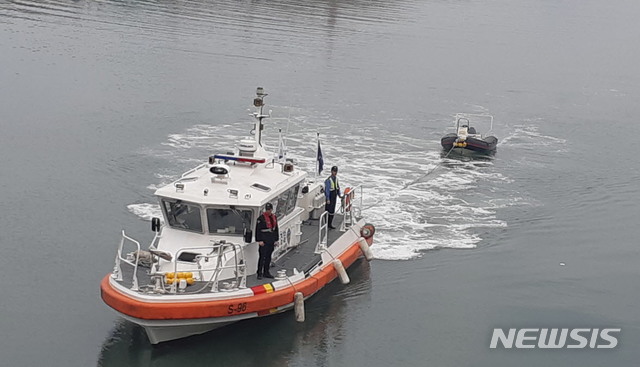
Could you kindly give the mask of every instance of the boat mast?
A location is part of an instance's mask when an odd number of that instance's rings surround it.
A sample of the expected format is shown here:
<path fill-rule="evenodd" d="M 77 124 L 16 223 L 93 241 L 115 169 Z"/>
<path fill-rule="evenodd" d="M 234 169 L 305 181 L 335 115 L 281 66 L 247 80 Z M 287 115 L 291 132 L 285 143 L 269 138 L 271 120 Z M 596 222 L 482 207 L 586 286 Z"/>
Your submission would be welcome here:
<path fill-rule="evenodd" d="M 268 95 L 264 91 L 263 87 L 257 87 L 256 93 L 257 97 L 254 100 L 253 104 L 259 110 L 252 114 L 256 119 L 254 130 L 254 138 L 258 145 L 262 148 L 262 130 L 265 128 L 262 122 L 263 118 L 271 117 L 269 114 L 264 114 L 263 110 L 264 106 L 264 97 Z"/>

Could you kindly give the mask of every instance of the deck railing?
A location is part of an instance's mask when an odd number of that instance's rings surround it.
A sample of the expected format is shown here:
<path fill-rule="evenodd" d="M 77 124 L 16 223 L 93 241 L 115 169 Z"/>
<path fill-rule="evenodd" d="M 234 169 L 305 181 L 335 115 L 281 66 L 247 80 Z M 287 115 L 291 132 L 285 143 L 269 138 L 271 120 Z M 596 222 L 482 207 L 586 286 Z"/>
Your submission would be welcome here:
<path fill-rule="evenodd" d="M 341 224 L 340 229 L 342 231 L 346 231 L 360 218 L 363 199 L 363 189 L 362 184 L 354 187 L 350 187 L 350 192 L 347 194 L 343 194 L 343 199 L 341 203 L 340 211 L 344 214 L 344 218 Z M 359 203 L 355 205 L 357 199 Z M 355 195 L 357 191 L 358 195 Z"/>
<path fill-rule="evenodd" d="M 141 247 L 139 242 L 132 238 L 127 236 L 123 229 L 122 236 L 117 252 L 115 260 L 114 270 L 111 276 L 118 281 L 123 281 L 122 266 L 123 262 L 133 267 L 132 285 L 131 289 L 136 291 L 139 290 L 137 272 L 139 265 L 140 259 L 140 255 L 139 257 Z M 123 254 L 124 246 L 128 243 L 135 245 L 135 250 L 132 252 L 134 253 L 133 260 L 130 256 L 124 257 Z"/>
<path fill-rule="evenodd" d="M 327 249 L 328 241 L 328 217 L 329 213 L 325 210 L 321 215 L 319 219 L 318 241 L 316 246 L 315 253 L 318 254 Z"/>
<path fill-rule="evenodd" d="M 207 283 L 195 293 L 201 292 L 210 287 L 212 293 L 220 291 L 219 284 L 223 280 L 223 290 L 227 291 L 246 287 L 246 262 L 244 254 L 244 249 L 241 245 L 222 241 L 215 242 L 208 246 L 188 247 L 180 248 L 173 256 L 167 253 L 171 260 L 160 258 L 156 246 L 160 235 L 156 234 L 149 249 L 155 252 L 148 252 L 150 262 L 148 270 L 151 281 L 145 288 L 165 293 L 165 272 L 159 271 L 161 261 L 171 262 L 174 276 L 181 272 L 197 272 L 200 280 Z M 131 290 L 140 291 L 138 271 L 141 266 L 141 260 L 143 253 L 139 242 L 128 236 L 122 230 L 122 237 L 117 252 L 112 278 L 119 282 L 131 282 Z M 182 290 L 177 275 L 169 288 L 168 293 L 176 293 Z M 123 266 L 127 266 L 133 269 L 131 279 L 124 279 Z M 190 261 L 180 260 L 180 256 L 186 253 L 195 254 Z M 227 265 L 223 264 L 225 255 L 233 255 L 233 261 Z M 226 270 L 230 271 L 231 275 L 221 279 L 221 274 Z M 212 264 L 206 267 L 202 264 Z"/>
<path fill-rule="evenodd" d="M 199 254 L 195 256 L 194 261 L 197 265 L 197 271 L 200 276 L 200 280 L 207 282 L 202 289 L 207 289 L 210 282 L 211 286 L 211 292 L 219 292 L 220 274 L 225 270 L 231 270 L 235 276 L 223 279 L 229 282 L 225 285 L 224 290 L 230 290 L 242 288 L 246 288 L 246 262 L 244 259 L 244 251 L 241 245 L 221 241 L 215 243 L 211 246 L 185 247 L 176 252 L 176 259 L 179 259 L 181 254 L 196 251 L 211 251 L 207 254 Z M 179 260 L 173 262 L 173 273 L 184 272 L 192 272 L 193 269 L 179 267 Z M 228 265 L 223 265 L 223 255 L 233 253 L 234 262 Z M 171 286 L 170 293 L 177 293 L 179 284 L 176 280 Z M 201 259 L 206 263 L 213 263 L 212 266 L 203 267 Z M 205 273 L 211 273 L 208 280 L 205 277 Z"/>

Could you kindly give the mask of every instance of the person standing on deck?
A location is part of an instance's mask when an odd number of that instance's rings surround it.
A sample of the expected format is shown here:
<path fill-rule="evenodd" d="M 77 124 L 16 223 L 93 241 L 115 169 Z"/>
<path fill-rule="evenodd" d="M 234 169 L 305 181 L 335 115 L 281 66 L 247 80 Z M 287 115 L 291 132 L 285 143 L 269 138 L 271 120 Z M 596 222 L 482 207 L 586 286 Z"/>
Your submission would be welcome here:
<path fill-rule="evenodd" d="M 331 168 L 331 175 L 325 181 L 325 192 L 326 202 L 325 209 L 328 213 L 328 225 L 329 229 L 336 229 L 332 224 L 335 211 L 335 207 L 337 202 L 337 197 L 341 197 L 339 182 L 337 177 L 338 169 L 337 165 Z"/>
<path fill-rule="evenodd" d="M 268 278 L 274 278 L 274 276 L 270 274 L 269 270 L 271 262 L 271 257 L 275 247 L 276 242 L 279 241 L 279 230 L 276 215 L 272 213 L 273 207 L 272 203 L 267 203 L 263 214 L 258 217 L 256 227 L 256 241 L 258 241 L 259 249 L 259 256 L 257 274 L 257 279 Z"/>

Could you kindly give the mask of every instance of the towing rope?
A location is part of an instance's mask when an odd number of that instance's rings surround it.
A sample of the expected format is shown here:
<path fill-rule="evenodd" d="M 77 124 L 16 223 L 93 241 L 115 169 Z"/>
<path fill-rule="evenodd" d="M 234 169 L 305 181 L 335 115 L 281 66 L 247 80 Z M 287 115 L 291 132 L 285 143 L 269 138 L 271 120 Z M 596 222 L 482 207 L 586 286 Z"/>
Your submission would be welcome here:
<path fill-rule="evenodd" d="M 437 170 L 442 164 L 444 159 L 446 159 L 455 147 L 455 143 L 452 147 L 437 165 L 425 174 L 410 182 L 405 184 L 403 187 L 395 191 L 397 193 L 408 188 L 409 187 L 421 181 L 428 176 Z M 384 199 L 378 201 L 362 209 L 365 210 L 374 207 L 379 204 L 391 198 L 391 196 Z"/>

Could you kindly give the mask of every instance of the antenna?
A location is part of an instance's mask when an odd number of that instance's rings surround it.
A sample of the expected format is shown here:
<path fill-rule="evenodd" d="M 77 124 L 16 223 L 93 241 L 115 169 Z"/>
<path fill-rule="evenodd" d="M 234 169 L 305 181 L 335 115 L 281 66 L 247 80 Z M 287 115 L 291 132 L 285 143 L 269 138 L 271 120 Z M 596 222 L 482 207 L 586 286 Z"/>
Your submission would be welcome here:
<path fill-rule="evenodd" d="M 286 161 L 286 157 L 287 151 L 285 140 L 282 133 L 282 129 L 279 129 L 279 137 L 278 146 L 277 159 L 280 162 L 284 162 Z"/>

